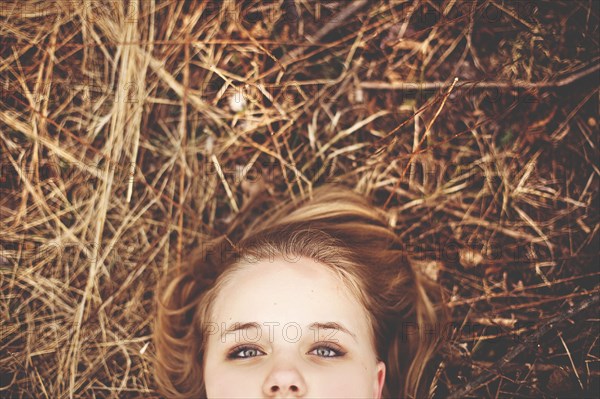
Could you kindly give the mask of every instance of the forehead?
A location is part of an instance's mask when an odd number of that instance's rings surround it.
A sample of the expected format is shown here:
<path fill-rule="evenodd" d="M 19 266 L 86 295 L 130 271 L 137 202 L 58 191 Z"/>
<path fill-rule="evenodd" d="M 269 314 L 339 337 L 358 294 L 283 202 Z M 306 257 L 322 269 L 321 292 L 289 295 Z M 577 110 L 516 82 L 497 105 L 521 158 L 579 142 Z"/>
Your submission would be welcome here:
<path fill-rule="evenodd" d="M 213 318 L 217 321 L 241 320 L 248 321 L 293 321 L 305 325 L 315 321 L 333 319 L 342 320 L 359 328 L 358 320 L 364 320 L 364 308 L 338 275 L 328 267 L 311 259 L 301 257 L 287 260 L 281 258 L 245 264 L 238 270 L 234 272 L 218 294 L 213 309 Z"/>

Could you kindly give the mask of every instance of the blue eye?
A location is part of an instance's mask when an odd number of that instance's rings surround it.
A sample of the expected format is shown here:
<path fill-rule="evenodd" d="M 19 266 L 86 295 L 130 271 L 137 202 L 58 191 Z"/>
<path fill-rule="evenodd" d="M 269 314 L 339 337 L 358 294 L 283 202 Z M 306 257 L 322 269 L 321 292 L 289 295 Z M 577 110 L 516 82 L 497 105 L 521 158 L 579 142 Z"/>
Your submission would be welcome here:
<path fill-rule="evenodd" d="M 318 356 L 328 358 L 341 357 L 343 356 L 347 353 L 338 348 L 326 343 L 324 343 L 316 348 L 312 351 L 317 351 L 318 355 Z M 328 352 L 331 355 L 327 355 Z"/>
<path fill-rule="evenodd" d="M 259 353 L 264 353 L 257 348 L 253 346 L 247 345 L 236 346 L 227 356 L 227 359 L 233 360 L 238 359 L 243 359 L 252 358 L 260 356 Z M 317 352 L 317 356 L 325 358 L 329 358 L 342 357 L 347 353 L 331 345 L 325 343 L 314 348 L 311 352 Z"/>
<path fill-rule="evenodd" d="M 227 358 L 230 359 L 241 359 L 250 358 L 258 356 L 257 352 L 261 352 L 255 347 L 246 345 L 242 345 L 235 348 L 228 354 Z M 246 353 L 245 355 L 239 356 L 240 353 Z"/>

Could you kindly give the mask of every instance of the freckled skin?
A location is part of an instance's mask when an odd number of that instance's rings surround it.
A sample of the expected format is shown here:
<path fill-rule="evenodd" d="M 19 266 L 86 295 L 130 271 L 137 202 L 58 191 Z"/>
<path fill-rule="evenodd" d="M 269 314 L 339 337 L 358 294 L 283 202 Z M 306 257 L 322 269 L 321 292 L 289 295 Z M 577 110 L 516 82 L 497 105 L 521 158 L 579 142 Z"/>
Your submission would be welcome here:
<path fill-rule="evenodd" d="M 220 332 L 209 336 L 204 362 L 204 376 L 208 398 L 380 398 L 385 378 L 385 364 L 377 361 L 364 308 L 333 272 L 321 264 L 305 258 L 290 262 L 282 259 L 268 260 L 246 265 L 219 294 L 215 303 L 212 321 L 228 328 L 235 322 L 258 322 L 261 329 L 252 328 L 247 331 L 227 334 L 222 341 Z M 338 322 L 355 334 L 356 339 L 342 331 L 307 328 L 312 322 Z M 239 359 L 227 359 L 227 354 L 242 343 L 252 348 L 235 351 Z M 322 341 L 333 342 L 334 351 L 321 347 Z M 332 357 L 339 348 L 347 354 L 340 357 Z"/>

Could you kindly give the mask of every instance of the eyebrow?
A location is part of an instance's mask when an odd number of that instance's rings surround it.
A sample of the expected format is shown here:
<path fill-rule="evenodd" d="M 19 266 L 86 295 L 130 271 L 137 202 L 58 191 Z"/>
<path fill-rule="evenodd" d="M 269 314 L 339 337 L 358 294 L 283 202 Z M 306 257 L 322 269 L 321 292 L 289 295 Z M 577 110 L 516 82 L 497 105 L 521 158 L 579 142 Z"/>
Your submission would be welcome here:
<path fill-rule="evenodd" d="M 252 328 L 260 329 L 260 324 L 256 322 L 248 322 L 244 323 L 234 322 L 232 326 L 222 331 L 221 336 L 222 340 L 223 336 L 229 333 L 242 330 L 246 330 Z"/>
<path fill-rule="evenodd" d="M 340 331 L 349 335 L 357 342 L 358 342 L 356 334 L 355 334 L 345 327 L 342 323 L 330 321 L 331 322 L 315 322 L 307 326 L 309 329 L 324 330 L 335 330 Z M 254 328 L 258 329 L 261 328 L 260 324 L 257 322 L 244 322 L 246 323 L 235 322 L 233 325 L 222 332 L 221 339 L 225 334 L 247 329 Z"/>
<path fill-rule="evenodd" d="M 355 334 L 338 322 L 328 322 L 322 323 L 316 322 L 309 325 L 309 329 L 317 329 L 318 332 L 321 329 L 330 329 L 340 331 L 345 333 L 353 337 L 356 342 L 358 342 Z"/>

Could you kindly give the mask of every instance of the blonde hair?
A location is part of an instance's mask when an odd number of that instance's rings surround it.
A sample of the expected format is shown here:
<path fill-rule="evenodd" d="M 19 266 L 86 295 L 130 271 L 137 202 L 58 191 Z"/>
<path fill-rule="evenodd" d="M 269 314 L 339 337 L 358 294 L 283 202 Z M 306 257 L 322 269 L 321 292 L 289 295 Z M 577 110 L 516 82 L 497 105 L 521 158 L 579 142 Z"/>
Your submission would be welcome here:
<path fill-rule="evenodd" d="M 368 314 L 375 352 L 386 365 L 386 378 L 382 397 L 427 398 L 435 366 L 432 359 L 440 344 L 440 334 L 431 333 L 432 328 L 441 325 L 446 316 L 444 307 L 434 305 L 439 302 L 440 292 L 437 285 L 414 270 L 397 236 L 388 224 L 386 214 L 356 192 L 343 186 L 329 183 L 314 190 L 312 198 L 304 198 L 297 203 L 289 202 L 270 215 L 265 216 L 246 229 L 236 246 L 225 235 L 215 238 L 208 245 L 198 249 L 180 269 L 174 269 L 162 280 L 158 296 L 154 335 L 154 342 L 156 350 L 155 375 L 159 390 L 166 398 L 206 398 L 203 368 L 203 361 L 208 335 L 206 329 L 217 294 L 238 269 L 245 267 L 243 260 L 264 260 L 278 256 L 306 257 L 319 262 L 336 273 L 361 302 Z"/>

